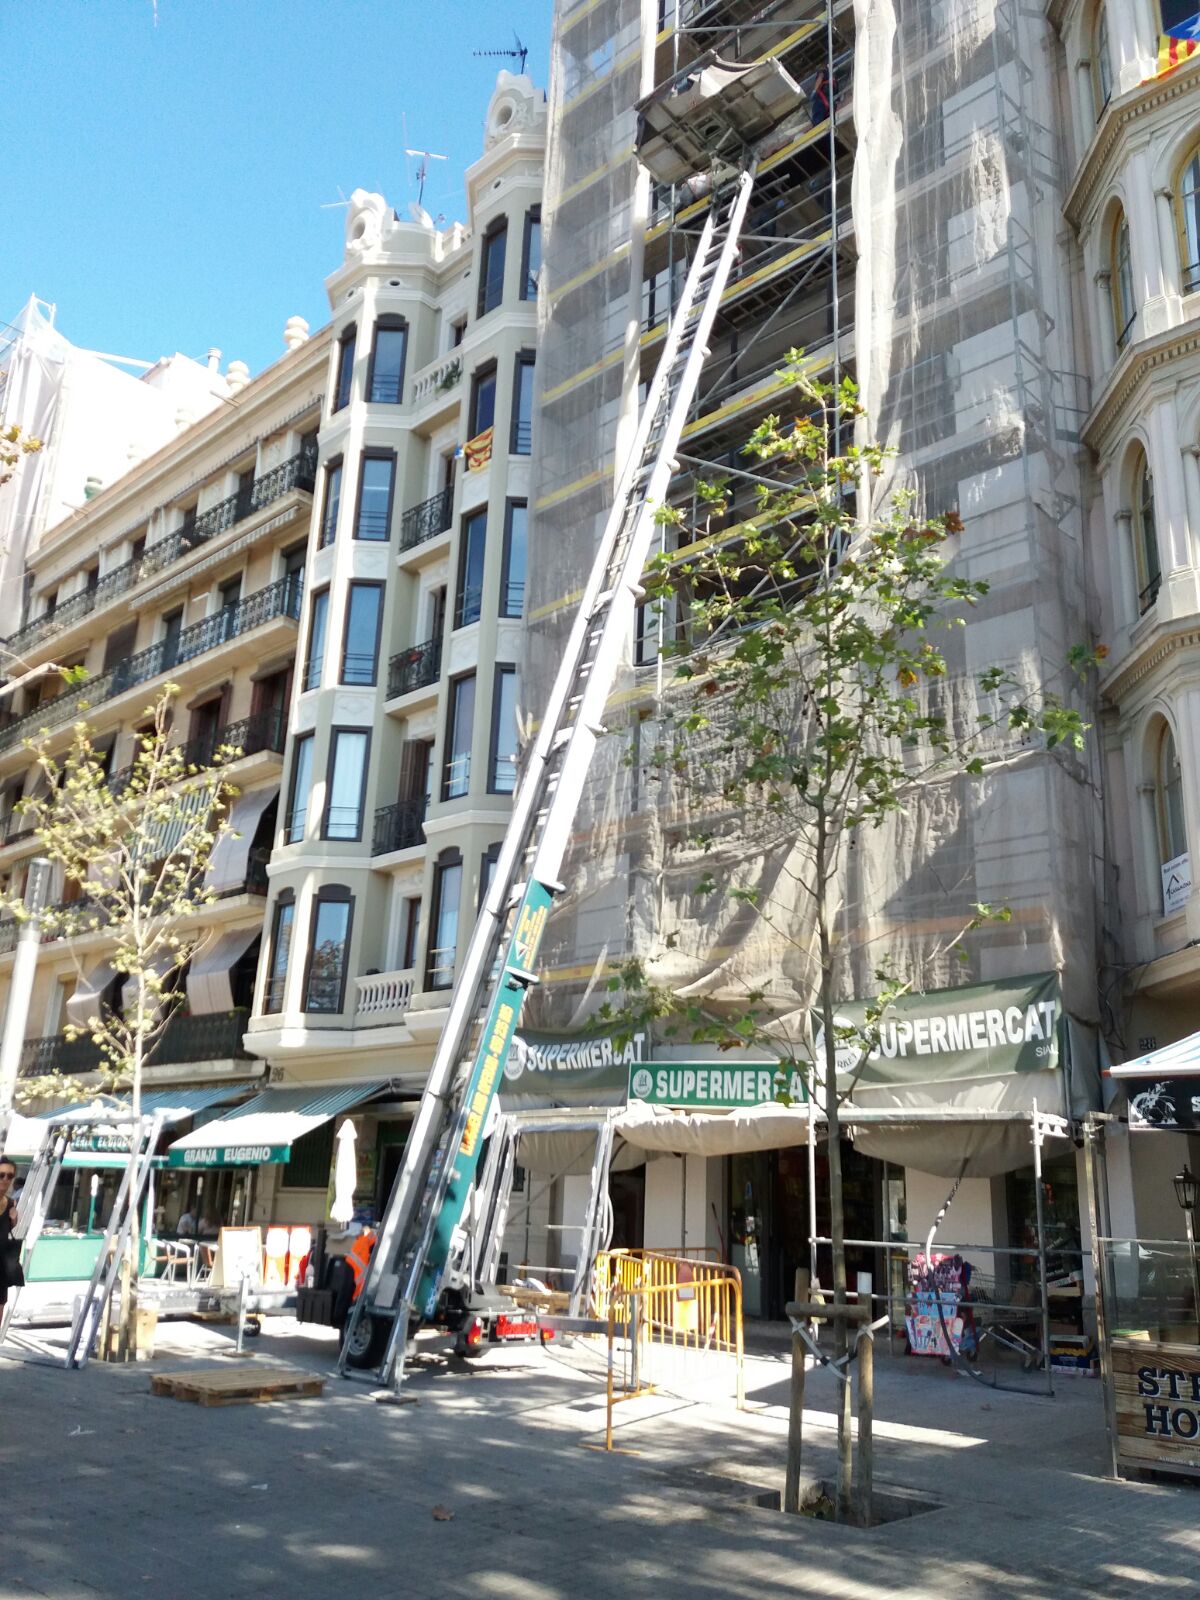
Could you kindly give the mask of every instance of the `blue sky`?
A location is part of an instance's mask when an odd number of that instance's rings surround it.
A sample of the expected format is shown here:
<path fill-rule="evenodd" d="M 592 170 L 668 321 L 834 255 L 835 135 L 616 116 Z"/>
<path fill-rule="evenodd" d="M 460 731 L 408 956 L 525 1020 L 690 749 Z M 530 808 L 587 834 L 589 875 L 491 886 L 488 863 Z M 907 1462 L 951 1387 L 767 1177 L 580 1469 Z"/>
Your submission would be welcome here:
<path fill-rule="evenodd" d="M 284 320 L 297 312 L 317 328 L 328 318 L 323 280 L 341 261 L 343 211 L 324 206 L 359 187 L 381 191 L 402 214 L 418 192 L 406 143 L 444 153 L 450 159 L 431 163 L 425 206 L 451 220 L 464 214 L 462 171 L 481 151 L 483 120 L 497 70 L 515 63 L 473 58 L 472 50 L 509 47 L 516 31 L 530 50 L 527 70 L 541 88 L 546 84 L 551 0 L 269 0 L 85 0 L 3 1 L 0 35 L 8 68 L 2 100 L 7 193 L 0 251 L 0 320 L 11 320 L 31 293 L 57 304 L 59 329 L 77 345 L 150 360 L 177 350 L 202 359 L 211 345 L 257 372 L 282 353 Z"/>

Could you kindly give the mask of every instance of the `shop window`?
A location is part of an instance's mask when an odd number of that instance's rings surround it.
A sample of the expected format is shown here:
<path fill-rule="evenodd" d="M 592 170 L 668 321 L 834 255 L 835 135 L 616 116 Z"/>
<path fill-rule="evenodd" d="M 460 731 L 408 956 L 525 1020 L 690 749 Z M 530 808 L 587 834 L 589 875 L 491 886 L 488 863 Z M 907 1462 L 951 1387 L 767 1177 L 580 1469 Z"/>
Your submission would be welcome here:
<path fill-rule="evenodd" d="M 296 737 L 293 747 L 292 776 L 285 834 L 285 843 L 296 842 L 304 838 L 312 780 L 312 771 L 315 734 L 307 733 Z"/>
<path fill-rule="evenodd" d="M 537 300 L 538 278 L 541 265 L 541 206 L 534 206 L 526 213 L 523 246 L 520 299 L 528 301 Z"/>
<path fill-rule="evenodd" d="M 319 547 L 323 548 L 333 543 L 336 537 L 343 473 L 343 462 L 338 459 L 328 463 L 325 469 L 325 481 L 319 543 Z"/>
<path fill-rule="evenodd" d="M 329 589 L 325 588 L 313 593 L 310 615 L 308 645 L 303 678 L 303 688 L 306 692 L 320 687 L 326 643 L 330 594 Z"/>
<path fill-rule="evenodd" d="M 511 794 L 515 790 L 518 756 L 517 698 L 518 682 L 516 670 L 513 666 L 498 665 L 495 670 L 489 755 L 488 788 L 490 793 Z"/>
<path fill-rule="evenodd" d="M 354 528 L 354 539 L 364 541 L 385 542 L 389 539 L 395 475 L 395 455 L 390 453 L 366 453 L 361 466 L 358 502 Z"/>
<path fill-rule="evenodd" d="M 352 919 L 353 901 L 349 890 L 339 885 L 323 885 L 314 903 L 303 1009 L 307 1013 L 338 1013 L 343 1009 Z"/>
<path fill-rule="evenodd" d="M 463 519 L 460 545 L 458 591 L 455 613 L 455 628 L 479 622 L 481 616 L 485 566 L 487 513 L 485 509 L 480 509 Z"/>
<path fill-rule="evenodd" d="M 402 400 L 407 338 L 407 326 L 403 319 L 396 317 L 380 317 L 376 323 L 368 379 L 368 399 L 375 403 L 399 404 Z"/>
<path fill-rule="evenodd" d="M 336 728 L 333 732 L 326 790 L 327 796 L 322 837 L 329 840 L 356 841 L 361 838 L 363 810 L 368 768 L 370 736 L 366 730 Z"/>
<path fill-rule="evenodd" d="M 341 681 L 343 685 L 372 686 L 376 684 L 382 614 L 384 585 L 376 582 L 351 582 L 349 586 L 342 646 Z"/>
<path fill-rule="evenodd" d="M 263 1005 L 264 1012 L 269 1014 L 281 1012 L 284 1007 L 286 985 L 294 927 L 295 905 L 293 891 L 285 889 L 279 894 L 273 914 L 268 969 Z"/>
<path fill-rule="evenodd" d="M 490 226 L 485 234 L 481 249 L 479 286 L 477 302 L 477 316 L 482 317 L 500 305 L 503 297 L 507 233 L 507 220 L 502 218 Z"/>
<path fill-rule="evenodd" d="M 1183 787 L 1181 766 L 1174 734 L 1169 726 L 1164 726 L 1158 744 L 1155 777 L 1155 788 L 1160 857 L 1164 864 L 1186 853 L 1188 848 L 1184 816 Z"/>
<path fill-rule="evenodd" d="M 1132 520 L 1135 566 L 1139 591 L 1138 600 L 1139 614 L 1145 614 L 1155 602 L 1161 582 L 1161 569 L 1157 536 L 1153 476 L 1143 454 L 1135 470 Z"/>
<path fill-rule="evenodd" d="M 442 790 L 443 801 L 466 796 L 469 791 L 476 677 L 472 674 L 452 680 Z"/>
<path fill-rule="evenodd" d="M 461 854 L 455 850 L 447 850 L 439 856 L 434 868 L 433 895 L 430 925 L 431 930 L 426 962 L 427 985 L 431 990 L 452 988 L 457 950 L 459 913 L 463 867 Z"/>
<path fill-rule="evenodd" d="M 331 1118 L 328 1122 L 300 1136 L 292 1145 L 289 1159 L 282 1167 L 280 1183 L 284 1189 L 326 1189 L 329 1182 L 336 1136 L 335 1119 Z"/>
<path fill-rule="evenodd" d="M 356 327 L 352 325 L 343 332 L 338 344 L 337 369 L 333 410 L 335 412 L 344 408 L 350 402 L 356 346 Z"/>
<path fill-rule="evenodd" d="M 1118 352 L 1123 351 L 1131 337 L 1137 314 L 1133 280 L 1130 236 L 1128 223 L 1123 213 L 1119 213 L 1113 225 L 1111 263 L 1111 286 L 1115 342 Z"/>

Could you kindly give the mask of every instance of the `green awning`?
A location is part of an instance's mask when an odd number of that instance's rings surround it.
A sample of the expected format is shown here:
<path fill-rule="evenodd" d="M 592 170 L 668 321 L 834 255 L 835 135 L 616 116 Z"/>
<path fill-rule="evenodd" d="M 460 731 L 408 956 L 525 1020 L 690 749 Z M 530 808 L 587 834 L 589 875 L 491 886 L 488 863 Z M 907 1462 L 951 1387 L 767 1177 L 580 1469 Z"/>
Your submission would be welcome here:
<path fill-rule="evenodd" d="M 354 1082 L 333 1087 L 269 1087 L 244 1104 L 175 1141 L 167 1151 L 169 1167 L 200 1168 L 278 1164 L 288 1161 L 294 1141 L 339 1114 L 370 1099 L 391 1085 L 390 1079 Z"/>

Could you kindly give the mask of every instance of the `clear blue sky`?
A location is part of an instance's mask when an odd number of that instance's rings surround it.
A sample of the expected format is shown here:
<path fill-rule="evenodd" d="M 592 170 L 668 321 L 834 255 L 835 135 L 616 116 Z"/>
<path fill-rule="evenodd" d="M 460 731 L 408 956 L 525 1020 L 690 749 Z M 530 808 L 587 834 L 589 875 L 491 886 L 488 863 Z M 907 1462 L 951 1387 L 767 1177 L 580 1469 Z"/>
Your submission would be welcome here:
<path fill-rule="evenodd" d="M 303 314 L 315 329 L 329 317 L 322 281 L 341 262 L 343 211 L 321 207 L 360 186 L 383 193 L 402 215 L 417 191 L 406 142 L 450 157 L 431 164 L 425 206 L 451 220 L 464 216 L 462 169 L 481 153 L 483 119 L 498 70 L 516 63 L 473 58 L 472 50 L 510 47 L 515 31 L 530 50 L 527 70 L 541 88 L 546 86 L 551 0 L 200 0 L 0 0 L 0 37 L 8 67 L 2 96 L 7 198 L 0 233 L 0 321 L 9 321 L 32 293 L 57 304 L 59 329 L 77 345 L 150 360 L 177 350 L 202 359 L 211 345 L 257 372 L 283 353 L 282 329 L 289 314 Z"/>

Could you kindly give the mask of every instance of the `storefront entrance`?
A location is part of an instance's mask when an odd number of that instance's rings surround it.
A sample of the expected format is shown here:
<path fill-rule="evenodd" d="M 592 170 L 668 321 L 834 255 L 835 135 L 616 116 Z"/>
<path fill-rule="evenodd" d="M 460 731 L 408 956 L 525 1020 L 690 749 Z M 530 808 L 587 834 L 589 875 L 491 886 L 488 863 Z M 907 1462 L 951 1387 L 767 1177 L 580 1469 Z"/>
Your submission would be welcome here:
<path fill-rule="evenodd" d="M 785 1149 L 732 1155 L 729 1160 L 729 1258 L 742 1275 L 744 1313 L 748 1316 L 781 1319 L 787 1302 L 793 1298 L 795 1270 L 809 1265 L 808 1146 L 796 1146 Z M 842 1140 L 845 1229 L 847 1238 L 878 1239 L 882 1222 L 882 1164 L 857 1153 L 848 1140 Z M 816 1233 L 823 1238 L 829 1235 L 828 1161 L 825 1143 L 819 1143 L 815 1152 Z M 858 1271 L 876 1271 L 874 1251 L 849 1247 L 846 1265 L 851 1286 Z M 816 1255 L 821 1283 L 832 1284 L 830 1247 L 820 1246 Z"/>

